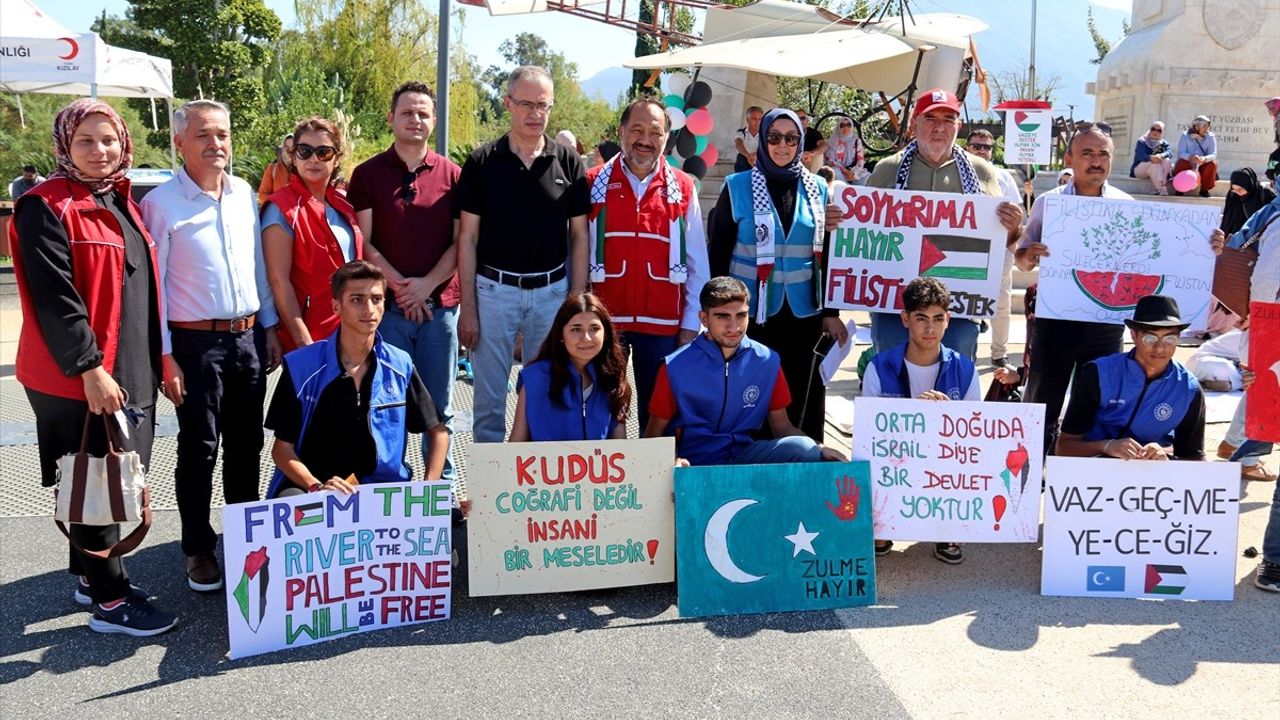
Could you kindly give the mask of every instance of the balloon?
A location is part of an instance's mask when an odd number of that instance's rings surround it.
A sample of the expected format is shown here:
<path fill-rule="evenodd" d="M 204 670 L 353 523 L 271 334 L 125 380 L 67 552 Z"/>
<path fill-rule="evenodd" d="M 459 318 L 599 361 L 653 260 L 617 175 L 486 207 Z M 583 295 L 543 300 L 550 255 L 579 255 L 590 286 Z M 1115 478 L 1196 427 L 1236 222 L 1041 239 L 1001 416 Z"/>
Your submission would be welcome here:
<path fill-rule="evenodd" d="M 682 73 L 671 73 L 666 76 L 664 85 L 667 93 L 676 95 L 682 98 L 681 104 L 683 108 L 683 97 L 685 92 L 691 83 L 691 79 L 689 75 Z"/>
<path fill-rule="evenodd" d="M 699 155 L 706 163 L 708 167 L 714 165 L 718 159 L 718 150 L 716 146 L 711 144 L 708 144 L 705 150 Z"/>
<path fill-rule="evenodd" d="M 676 143 L 677 153 L 682 157 L 689 158 L 695 155 L 696 145 L 697 138 L 687 128 L 679 132 Z"/>
<path fill-rule="evenodd" d="M 685 113 L 682 109 L 672 106 L 667 106 L 666 112 L 670 121 L 670 130 L 673 132 L 685 127 L 687 120 Z"/>
<path fill-rule="evenodd" d="M 702 81 L 697 81 L 688 87 L 684 94 L 685 105 L 686 109 L 693 108 L 703 108 L 709 103 L 712 97 L 712 89 L 710 85 Z"/>
<path fill-rule="evenodd" d="M 686 159 L 683 164 L 683 170 L 696 178 L 701 179 L 704 177 L 707 171 L 707 163 L 700 157 L 695 156 Z"/>
<path fill-rule="evenodd" d="M 708 134 L 711 130 L 714 124 L 713 116 L 705 108 L 701 108 L 688 113 L 686 116 L 685 126 L 686 130 L 694 135 L 702 136 Z"/>
<path fill-rule="evenodd" d="M 675 168 L 680 168 L 680 160 L 674 154 L 670 154 L 664 157 L 669 165 Z"/>
<path fill-rule="evenodd" d="M 677 109 L 683 111 L 684 107 L 684 101 L 681 95 L 673 94 L 666 94 L 662 100 L 663 104 L 669 109 Z"/>
<path fill-rule="evenodd" d="M 709 144 L 707 136 L 703 135 L 696 136 L 695 155 L 701 156 Z"/>
<path fill-rule="evenodd" d="M 668 135 L 668 139 L 664 149 L 664 154 L 671 155 L 673 154 L 675 150 L 677 137 L 678 133 L 673 132 Z"/>
<path fill-rule="evenodd" d="M 1188 169 L 1181 172 L 1174 176 L 1172 183 L 1175 190 L 1182 193 L 1189 192 L 1197 188 L 1199 184 L 1199 177 L 1196 171 Z"/>

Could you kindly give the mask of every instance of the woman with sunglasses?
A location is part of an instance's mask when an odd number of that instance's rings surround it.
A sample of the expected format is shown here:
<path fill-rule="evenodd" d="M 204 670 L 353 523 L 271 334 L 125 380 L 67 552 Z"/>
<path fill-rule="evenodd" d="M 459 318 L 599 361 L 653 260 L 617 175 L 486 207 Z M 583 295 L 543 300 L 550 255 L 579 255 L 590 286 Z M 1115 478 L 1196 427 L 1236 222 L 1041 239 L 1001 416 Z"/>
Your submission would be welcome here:
<path fill-rule="evenodd" d="M 1170 145 L 1164 137 L 1164 123 L 1157 121 L 1152 124 L 1148 132 L 1137 140 L 1129 177 L 1140 178 L 1151 178 L 1156 194 L 1164 196 L 1168 194 L 1167 183 L 1172 172 L 1173 162 Z"/>
<path fill-rule="evenodd" d="M 817 373 L 816 352 L 825 335 L 845 344 L 848 334 L 836 310 L 824 310 L 822 303 L 823 259 L 825 252 L 824 208 L 827 201 L 827 184 L 804 168 L 801 161 L 804 134 L 799 117 L 789 109 L 775 108 L 764 115 L 759 132 L 761 143 L 754 168 L 727 177 L 709 222 L 708 235 L 712 275 L 729 275 L 744 282 L 751 292 L 748 336 L 780 353 L 783 374 L 794 396 L 788 411 L 792 423 L 819 444 L 824 440 L 825 388 Z"/>
<path fill-rule="evenodd" d="M 363 258 L 363 240 L 352 205 L 336 187 L 342 154 L 342 136 L 336 126 L 325 118 L 313 117 L 299 123 L 293 133 L 289 184 L 272 195 L 262 210 L 263 251 L 269 280 L 280 317 L 280 341 L 286 352 L 326 337 L 336 329 L 339 321 L 330 302 L 330 278 L 336 270 L 349 261 Z"/>
<path fill-rule="evenodd" d="M 838 129 L 829 142 L 825 155 L 826 163 L 835 169 L 839 174 L 839 179 L 849 183 L 857 182 L 868 174 L 864 167 L 865 156 L 862 142 L 854 129 L 852 119 L 842 116 L 839 120 Z"/>

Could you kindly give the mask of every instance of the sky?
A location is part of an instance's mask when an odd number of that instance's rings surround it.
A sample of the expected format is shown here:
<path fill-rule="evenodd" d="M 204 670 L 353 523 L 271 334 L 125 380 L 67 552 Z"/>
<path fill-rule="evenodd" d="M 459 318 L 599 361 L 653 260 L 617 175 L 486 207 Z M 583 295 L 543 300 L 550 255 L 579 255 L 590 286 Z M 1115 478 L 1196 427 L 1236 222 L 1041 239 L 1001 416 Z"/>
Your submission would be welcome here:
<path fill-rule="evenodd" d="M 618 66 L 633 57 L 634 35 L 623 30 L 609 27 L 595 21 L 554 12 L 493 18 L 482 8 L 464 7 L 464 21 L 461 28 L 454 26 L 454 38 L 462 40 L 481 65 L 504 64 L 496 50 L 502 42 L 521 32 L 530 32 L 540 35 L 579 67 L 580 79 L 586 79 L 604 69 Z M 34 0 L 44 11 L 72 30 L 86 31 L 103 9 L 110 15 L 123 15 L 128 6 L 127 0 Z M 913 7 L 918 12 L 964 12 L 964 0 L 915 0 Z M 294 0 L 265 0 L 266 4 L 278 14 L 287 27 L 295 21 Z M 1092 4 L 1131 13 L 1131 0 L 1087 0 Z M 1064 0 L 1044 0 L 1048 2 L 1060 2 Z"/>

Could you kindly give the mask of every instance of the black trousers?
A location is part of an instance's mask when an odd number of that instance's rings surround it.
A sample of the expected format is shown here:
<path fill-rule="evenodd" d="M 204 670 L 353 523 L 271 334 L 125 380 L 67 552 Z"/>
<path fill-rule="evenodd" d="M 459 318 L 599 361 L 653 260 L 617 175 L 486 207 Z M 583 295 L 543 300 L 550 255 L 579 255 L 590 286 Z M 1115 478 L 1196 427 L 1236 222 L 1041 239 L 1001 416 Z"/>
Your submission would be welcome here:
<path fill-rule="evenodd" d="M 48 395 L 28 389 L 26 393 L 36 418 L 37 436 L 43 485 L 50 486 L 56 484 L 56 466 L 58 458 L 79 451 L 84 419 L 88 409 L 87 402 Z M 130 591 L 130 583 L 121 558 L 101 559 L 86 555 L 69 545 L 68 573 L 87 578 L 91 600 L 99 603 L 124 598 Z M 137 452 L 145 468 L 149 468 L 154 435 L 155 406 L 140 408 L 145 415 L 137 426 L 129 424 L 129 439 L 122 439 L 123 449 Z M 75 542 L 86 549 L 95 550 L 107 549 L 120 539 L 120 525 L 92 526 L 72 523 L 67 527 Z M 92 418 L 87 451 L 101 457 L 107 450 L 105 426 L 98 418 Z"/>
<path fill-rule="evenodd" d="M 748 328 L 748 337 L 769 347 L 780 356 L 781 368 L 791 394 L 788 416 L 794 425 L 820 445 L 825 440 L 825 388 L 818 371 L 819 360 L 813 350 L 822 336 L 822 317 L 820 313 L 804 318 L 795 317 L 789 305 L 784 303 L 782 309 L 763 324 L 756 324 L 753 317 Z"/>
<path fill-rule="evenodd" d="M 239 333 L 172 329 L 172 355 L 183 372 L 187 394 L 177 413 L 179 425 L 175 488 L 182 527 L 181 549 L 188 556 L 215 551 L 217 537 L 210 522 L 212 480 L 220 439 L 223 447 L 222 481 L 224 500 L 229 504 L 259 500 L 260 456 L 264 441 L 263 418 L 266 378 L 261 358 L 265 358 L 264 331 L 257 325 L 250 331 Z"/>
<path fill-rule="evenodd" d="M 1067 388 L 1074 373 L 1090 361 L 1122 350 L 1124 326 L 1098 323 L 1052 319 L 1036 317 L 1032 324 L 1030 372 L 1023 401 L 1045 404 L 1044 449 L 1046 455 L 1051 454 L 1059 429 L 1059 421 Z"/>

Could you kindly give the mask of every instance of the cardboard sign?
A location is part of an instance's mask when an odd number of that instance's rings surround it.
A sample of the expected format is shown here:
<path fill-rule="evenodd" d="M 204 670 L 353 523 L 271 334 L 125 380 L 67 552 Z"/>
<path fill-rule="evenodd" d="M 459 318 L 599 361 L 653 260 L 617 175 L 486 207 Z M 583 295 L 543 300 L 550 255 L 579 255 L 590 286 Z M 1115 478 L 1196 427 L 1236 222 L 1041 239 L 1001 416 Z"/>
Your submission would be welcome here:
<path fill-rule="evenodd" d="M 1005 133 L 1004 164 L 1008 166 L 1024 164 L 1044 165 L 1051 163 L 1052 132 L 1052 111 L 1047 109 L 1029 109 L 1010 109 L 1005 111 Z"/>
<path fill-rule="evenodd" d="M 1139 299 L 1151 294 L 1171 295 L 1178 303 L 1182 320 L 1191 324 L 1193 330 L 1207 327 L 1215 258 L 1209 244 L 1209 236 L 1218 225 L 1221 212 L 1216 208 L 1196 205 L 1097 198 L 1051 193 L 1036 201 L 1044 203 L 1041 242 L 1048 246 L 1051 254 L 1041 260 L 1036 317 L 1118 324 L 1131 317 Z"/>
<path fill-rule="evenodd" d="M 947 542 L 1034 542 L 1038 539 L 1044 406 L 1039 404 L 966 402 L 860 397 L 855 399 L 852 457 L 870 462 L 874 499 L 875 538 L 882 539 Z"/>
<path fill-rule="evenodd" d="M 909 282 L 919 276 L 939 278 L 952 293 L 951 312 L 957 317 L 984 318 L 995 314 L 1005 257 L 1007 233 L 998 218 L 997 209 L 1003 198 L 988 196 L 881 189 L 836 183 L 832 196 L 844 219 L 831 232 L 824 307 L 897 313 L 902 309 L 902 293 Z"/>
<path fill-rule="evenodd" d="M 1280 303 L 1253 302 L 1250 306 L 1249 326 L 1249 358 L 1248 367 L 1255 371 L 1255 381 L 1247 393 L 1246 414 L 1246 437 L 1254 440 L 1280 442 L 1280 355 Z"/>
<path fill-rule="evenodd" d="M 1239 467 L 1237 463 L 1148 461 L 1054 456 L 1048 459 L 1042 570 L 1042 595 L 1217 600 L 1233 600 L 1239 503 Z"/>
<path fill-rule="evenodd" d="M 866 462 L 840 463 L 825 462 L 806 464 L 695 467 L 676 469 L 676 517 L 679 561 L 678 604 L 681 617 L 825 609 L 875 604 L 876 596 L 873 541 L 870 510 L 869 466 Z"/>
<path fill-rule="evenodd" d="M 473 444 L 467 482 L 473 508 L 468 521 L 469 587 L 472 596 L 559 592 L 669 582 L 675 579 L 672 480 L 675 455 L 673 438 L 585 442 L 491 443 Z"/>
<path fill-rule="evenodd" d="M 324 641 L 346 634 L 448 619 L 451 611 L 451 493 L 448 481 L 363 485 L 352 496 L 334 492 L 313 493 L 282 499 L 225 506 L 223 511 L 227 611 L 231 658 L 236 658 Z"/>

